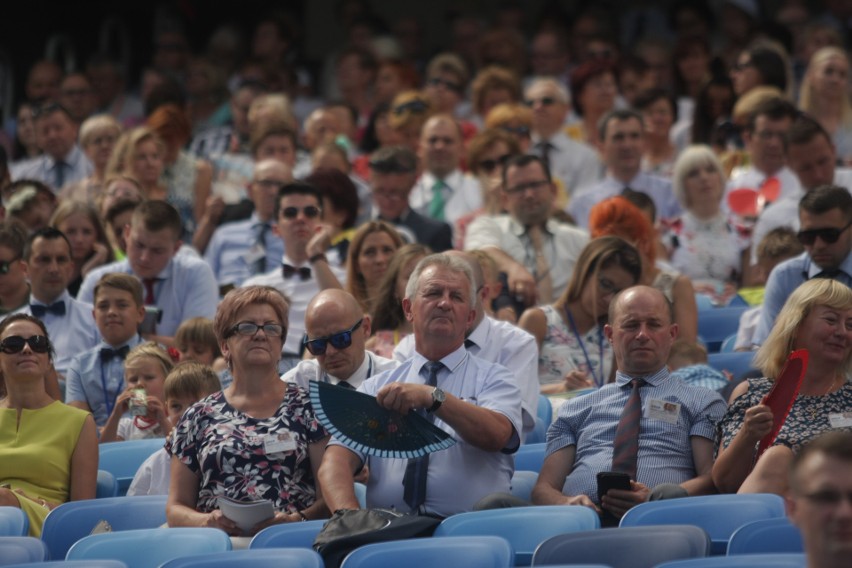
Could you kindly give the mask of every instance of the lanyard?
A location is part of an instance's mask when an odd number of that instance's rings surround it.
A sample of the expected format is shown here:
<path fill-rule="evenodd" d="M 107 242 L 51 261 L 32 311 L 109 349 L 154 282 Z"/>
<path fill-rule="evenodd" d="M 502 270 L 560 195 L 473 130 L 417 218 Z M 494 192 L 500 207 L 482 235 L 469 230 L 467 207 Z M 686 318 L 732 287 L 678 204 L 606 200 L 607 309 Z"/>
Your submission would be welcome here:
<path fill-rule="evenodd" d="M 568 319 L 570 327 L 578 342 L 581 348 L 589 370 L 594 380 L 595 384 L 599 387 L 603 386 L 604 382 L 603 334 L 599 324 L 598 326 L 599 362 L 600 378 L 594 371 L 594 367 L 586 349 L 584 342 L 578 331 L 570 311 L 566 305 L 564 310 Z"/>
<path fill-rule="evenodd" d="M 100 366 L 100 375 L 103 391 L 104 400 L 107 410 L 107 417 L 110 417 L 118 393 L 110 401 L 110 397 L 108 396 L 107 383 L 105 374 L 104 369 L 105 363 L 98 354 Z M 118 392 L 122 391 L 120 388 Z"/>

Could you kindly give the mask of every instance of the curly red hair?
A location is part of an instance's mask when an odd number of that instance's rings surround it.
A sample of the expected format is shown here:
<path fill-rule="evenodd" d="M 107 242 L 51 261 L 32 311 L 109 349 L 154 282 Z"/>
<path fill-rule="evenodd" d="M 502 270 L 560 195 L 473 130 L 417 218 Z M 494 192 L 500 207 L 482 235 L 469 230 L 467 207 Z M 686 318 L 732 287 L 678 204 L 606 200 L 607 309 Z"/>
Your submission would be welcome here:
<path fill-rule="evenodd" d="M 653 265 L 656 255 L 655 239 L 656 235 L 653 225 L 646 215 L 637 207 L 621 196 L 616 196 L 602 201 L 594 206 L 591 210 L 589 218 L 589 230 L 592 238 L 609 235 L 619 236 L 633 245 L 637 248 L 646 261 Z"/>

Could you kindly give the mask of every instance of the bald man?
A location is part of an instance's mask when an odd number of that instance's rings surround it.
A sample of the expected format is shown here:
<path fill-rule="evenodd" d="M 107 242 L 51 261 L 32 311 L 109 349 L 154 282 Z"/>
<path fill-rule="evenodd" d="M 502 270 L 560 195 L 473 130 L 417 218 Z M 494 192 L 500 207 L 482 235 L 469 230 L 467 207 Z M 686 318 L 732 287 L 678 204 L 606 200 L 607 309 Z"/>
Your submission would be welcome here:
<path fill-rule="evenodd" d="M 481 265 L 470 253 L 452 250 L 445 254 L 463 259 L 472 269 L 476 291 L 475 318 L 467 331 L 465 343 L 466 349 L 477 357 L 493 363 L 497 363 L 507 368 L 515 380 L 522 397 L 522 438 L 534 429 L 540 388 L 538 381 L 538 349 L 534 336 L 510 323 L 492 318 L 486 315 L 483 305 L 489 296 L 489 288 L 485 281 Z M 414 356 L 414 335 L 408 335 L 398 344 L 393 353 L 394 359 L 401 362 Z"/>
<path fill-rule="evenodd" d="M 284 252 L 283 242 L 273 234 L 272 229 L 275 224 L 274 216 L 277 196 L 280 187 L 293 180 L 291 168 L 282 162 L 274 159 L 260 161 L 255 167 L 253 177 L 247 187 L 248 195 L 254 206 L 254 211 L 249 219 L 224 224 L 216 229 L 206 250 L 204 257 L 213 270 L 222 293 L 233 287 L 237 287 L 245 280 L 251 276 L 264 273 L 279 264 Z"/>
<path fill-rule="evenodd" d="M 371 332 L 370 317 L 363 313 L 356 299 L 348 292 L 338 289 L 328 289 L 317 294 L 308 305 L 305 318 L 306 334 L 306 348 L 316 358 L 302 361 L 283 375 L 282 380 L 292 382 L 306 389 L 312 380 L 319 381 L 350 388 L 358 388 L 364 380 L 383 371 L 396 368 L 399 363 L 374 354 L 365 350 L 365 343 Z"/>

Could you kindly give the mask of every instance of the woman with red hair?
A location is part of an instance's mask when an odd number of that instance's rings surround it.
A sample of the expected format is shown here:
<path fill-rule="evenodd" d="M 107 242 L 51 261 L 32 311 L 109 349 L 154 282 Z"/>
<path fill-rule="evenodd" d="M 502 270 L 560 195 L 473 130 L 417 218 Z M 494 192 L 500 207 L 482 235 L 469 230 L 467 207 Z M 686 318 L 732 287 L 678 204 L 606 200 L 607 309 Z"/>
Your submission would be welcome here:
<path fill-rule="evenodd" d="M 647 214 L 623 197 L 617 196 L 600 202 L 591 209 L 589 220 L 589 230 L 592 238 L 608 235 L 618 236 L 635 246 L 642 258 L 642 272 L 639 284 L 652 286 L 662 291 L 673 305 L 675 320 L 679 328 L 679 338 L 694 342 L 697 338 L 697 305 L 695 299 L 695 292 L 690 279 L 668 267 L 660 267 L 656 260 L 657 236 L 652 222 Z"/>

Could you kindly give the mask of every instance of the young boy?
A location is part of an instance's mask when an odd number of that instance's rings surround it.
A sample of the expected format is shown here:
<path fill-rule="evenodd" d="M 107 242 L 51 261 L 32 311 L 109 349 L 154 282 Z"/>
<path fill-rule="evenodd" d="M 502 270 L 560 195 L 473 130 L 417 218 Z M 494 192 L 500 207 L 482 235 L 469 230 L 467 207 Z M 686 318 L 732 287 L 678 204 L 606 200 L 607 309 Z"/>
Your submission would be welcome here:
<path fill-rule="evenodd" d="M 188 361 L 177 364 L 165 380 L 165 400 L 168 416 L 173 426 L 177 424 L 185 410 L 200 400 L 220 390 L 219 380 L 215 372 L 208 366 L 192 361 Z M 127 495 L 168 495 L 170 479 L 170 456 L 163 447 L 147 459 L 139 468 L 128 490 Z"/>
<path fill-rule="evenodd" d="M 124 359 L 130 350 L 142 342 L 138 329 L 145 316 L 141 283 L 132 275 L 120 273 L 107 273 L 99 280 L 94 289 L 93 315 L 102 339 L 101 343 L 93 348 L 78 355 L 71 360 L 66 375 L 66 404 L 92 412 L 98 428 L 104 426 L 114 407 L 117 396 L 124 390 Z"/>

